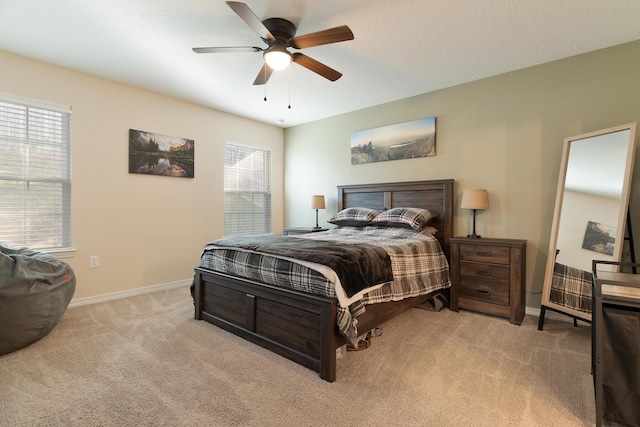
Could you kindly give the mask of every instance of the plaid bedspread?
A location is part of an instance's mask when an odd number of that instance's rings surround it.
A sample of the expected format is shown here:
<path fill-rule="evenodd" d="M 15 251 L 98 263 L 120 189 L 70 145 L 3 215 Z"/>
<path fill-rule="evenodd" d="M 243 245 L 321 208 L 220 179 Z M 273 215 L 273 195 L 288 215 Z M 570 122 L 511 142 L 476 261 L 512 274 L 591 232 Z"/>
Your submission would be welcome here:
<path fill-rule="evenodd" d="M 217 246 L 215 241 L 205 245 L 201 254 L 200 267 L 235 275 L 275 285 L 338 299 L 338 328 L 355 345 L 358 339 L 357 317 L 363 313 L 367 304 L 399 300 L 424 294 L 440 289 L 450 287 L 449 266 L 436 238 L 428 232 L 417 232 L 413 230 L 401 228 L 369 228 L 341 227 L 330 231 L 286 237 L 290 239 L 303 239 L 349 243 L 363 242 L 381 247 L 387 252 L 390 258 L 393 275 L 393 281 L 384 283 L 372 283 L 370 287 L 351 297 L 347 296 L 335 272 L 322 265 L 286 257 L 280 257 L 254 251 Z"/>
<path fill-rule="evenodd" d="M 586 313 L 592 313 L 592 273 L 558 263 L 555 263 L 549 299 L 554 303 Z"/>
<path fill-rule="evenodd" d="M 338 279 L 347 295 L 351 297 L 372 284 L 383 283 L 393 280 L 393 274 L 389 256 L 383 248 L 360 241 L 341 241 L 309 239 L 293 239 L 286 236 L 264 235 L 260 236 L 241 236 L 224 238 L 211 243 L 215 247 L 247 251 L 258 254 L 267 254 L 279 258 L 294 259 L 327 266 L 337 274 Z"/>

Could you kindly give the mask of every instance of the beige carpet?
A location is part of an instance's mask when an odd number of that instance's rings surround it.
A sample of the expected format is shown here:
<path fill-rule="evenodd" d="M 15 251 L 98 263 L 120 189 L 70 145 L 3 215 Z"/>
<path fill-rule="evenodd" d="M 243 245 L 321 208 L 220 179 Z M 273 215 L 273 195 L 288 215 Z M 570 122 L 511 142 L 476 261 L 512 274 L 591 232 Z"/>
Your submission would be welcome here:
<path fill-rule="evenodd" d="M 510 325 L 507 320 L 466 312 L 412 310 L 384 325 L 382 336 L 373 339 L 370 349 L 348 353 L 338 364 L 336 383 L 327 383 L 311 371 L 193 317 L 193 305 L 186 287 L 97 304 L 70 308 L 58 326 L 44 339 L 26 348 L 0 357 L 0 426 L 176 426 L 197 425 L 220 426 L 320 426 L 333 425 L 360 426 L 594 426 L 595 415 L 592 379 L 590 372 L 590 326 L 547 320 L 544 332 L 537 331 L 537 317 L 526 316 L 522 326 Z"/>

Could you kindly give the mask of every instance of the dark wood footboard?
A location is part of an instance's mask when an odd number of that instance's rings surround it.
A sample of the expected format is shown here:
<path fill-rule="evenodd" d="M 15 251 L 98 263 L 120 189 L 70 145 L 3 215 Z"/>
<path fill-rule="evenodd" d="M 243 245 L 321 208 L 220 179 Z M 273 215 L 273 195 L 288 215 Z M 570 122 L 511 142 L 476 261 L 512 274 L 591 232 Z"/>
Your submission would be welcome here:
<path fill-rule="evenodd" d="M 336 301 L 332 299 L 285 289 L 201 268 L 195 268 L 195 318 L 209 322 L 319 373 L 322 378 L 330 382 L 335 381 L 336 349 L 346 343 L 345 338 L 340 335 L 336 325 Z"/>

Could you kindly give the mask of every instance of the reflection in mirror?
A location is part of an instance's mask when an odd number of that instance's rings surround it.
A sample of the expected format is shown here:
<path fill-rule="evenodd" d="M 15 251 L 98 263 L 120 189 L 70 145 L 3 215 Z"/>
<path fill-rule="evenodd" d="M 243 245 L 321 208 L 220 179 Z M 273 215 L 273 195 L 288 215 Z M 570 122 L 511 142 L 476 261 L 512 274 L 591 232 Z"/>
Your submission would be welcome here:
<path fill-rule="evenodd" d="M 636 123 L 576 136 L 565 139 L 547 262 L 538 329 L 542 331 L 546 308 L 574 317 L 574 323 L 577 319 L 591 322 L 591 266 L 594 259 L 616 261 L 621 261 L 624 240 L 632 170 L 635 153 Z"/>

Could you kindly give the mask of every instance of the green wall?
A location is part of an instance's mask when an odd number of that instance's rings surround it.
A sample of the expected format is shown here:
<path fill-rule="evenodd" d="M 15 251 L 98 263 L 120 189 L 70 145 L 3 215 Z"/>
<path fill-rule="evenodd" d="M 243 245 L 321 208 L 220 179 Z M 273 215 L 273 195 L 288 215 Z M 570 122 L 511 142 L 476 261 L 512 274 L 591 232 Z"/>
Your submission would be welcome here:
<path fill-rule="evenodd" d="M 457 209 L 463 189 L 473 187 L 487 188 L 491 207 L 477 215 L 477 231 L 484 237 L 527 239 L 527 306 L 535 310 L 539 307 L 563 143 L 567 137 L 640 120 L 640 41 L 629 43 L 361 110 L 286 129 L 284 138 L 285 226 L 310 226 L 315 224 L 315 212 L 308 208 L 310 194 L 325 194 L 328 209 L 319 212 L 321 225 L 336 212 L 336 185 L 455 178 L 455 235 L 467 235 L 471 226 L 470 212 Z M 350 164 L 350 136 L 353 132 L 432 116 L 437 118 L 437 154 L 433 157 L 356 165 Z M 631 205 L 637 237 L 640 233 L 640 161 L 636 160 Z"/>

